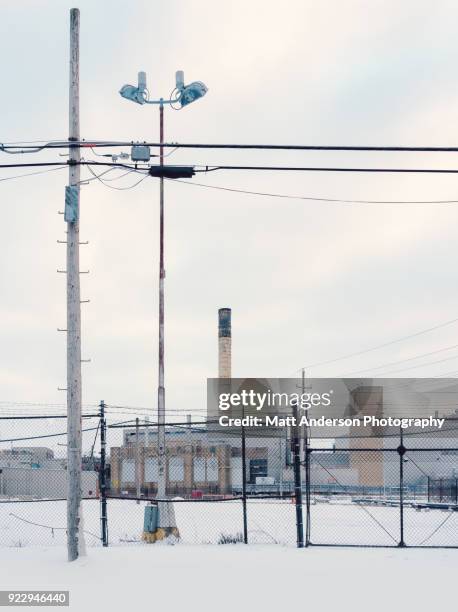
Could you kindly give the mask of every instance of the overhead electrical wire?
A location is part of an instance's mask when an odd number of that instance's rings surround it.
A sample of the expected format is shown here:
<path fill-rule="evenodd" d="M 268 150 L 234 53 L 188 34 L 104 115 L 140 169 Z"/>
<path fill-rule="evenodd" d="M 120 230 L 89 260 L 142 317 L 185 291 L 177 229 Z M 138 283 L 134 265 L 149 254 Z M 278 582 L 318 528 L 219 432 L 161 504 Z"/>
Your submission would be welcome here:
<path fill-rule="evenodd" d="M 384 152 L 458 152 L 458 147 L 415 147 L 391 146 L 290 145 L 228 144 L 158 143 L 140 143 L 149 146 L 168 148 L 173 147 L 169 155 L 180 148 L 211 149 L 278 150 L 305 151 L 345 151 Z M 221 170 L 294 171 L 388 173 L 458 173 L 458 169 L 398 168 L 367 168 L 317 167 L 208 165 L 200 167 L 196 172 L 207 172 Z M 50 141 L 36 147 L 35 143 L 43 141 L 30 141 L 34 145 L 23 143 L 0 143 L 0 151 L 17 154 L 38 152 L 52 148 L 84 148 L 129 146 L 136 143 L 132 142 L 94 141 Z M 354 200 L 327 198 L 317 198 L 309 196 L 294 196 L 282 194 L 259 192 L 214 186 L 178 180 L 180 182 L 212 189 L 279 198 L 331 202 L 374 204 L 438 204 L 457 203 L 457 200 L 406 201 Z M 132 172 L 140 172 L 148 169 L 126 164 L 89 161 L 81 161 L 78 165 L 87 165 L 94 178 L 88 180 L 98 180 L 107 187 L 119 190 L 131 189 L 147 178 L 147 173 L 136 183 L 126 187 L 115 187 L 105 184 L 110 180 L 117 180 Z M 308 368 L 335 362 L 385 347 L 448 325 L 458 320 L 458 318 L 448 322 L 384 344 L 338 358 L 306 366 Z M 10 177 L 1 178 L 0 182 L 54 171 L 66 168 L 70 163 L 43 162 L 30 164 L 5 164 L 0 167 L 31 167 L 54 166 L 46 170 Z M 102 179 L 100 175 L 96 175 L 90 167 L 95 165 L 108 166 L 113 170 L 121 167 L 129 169 L 126 173 L 113 179 Z M 418 356 L 385 365 L 392 365 L 422 357 Z M 432 354 L 448 349 L 441 349 L 424 355 Z M 378 366 L 372 369 L 379 369 L 386 366 Z M 413 369 L 421 365 L 403 369 Z M 369 368 L 358 372 L 369 371 Z M 447 359 L 431 363 L 439 363 Z"/>
<path fill-rule="evenodd" d="M 67 435 L 67 431 L 62 432 L 50 434 L 36 435 L 32 436 L 2 439 L 0 441 L 2 443 L 8 442 L 12 442 L 41 439 L 58 437 Z M 96 431 L 100 425 L 98 423 L 97 426 L 90 427 L 81 429 L 81 432 L 85 432 Z M 120 427 L 133 421 L 121 421 L 108 426 L 111 427 L 115 426 Z"/>
<path fill-rule="evenodd" d="M 343 374 L 345 376 L 367 372 L 371 372 L 375 370 L 384 369 L 384 368 L 397 365 L 425 357 L 430 356 L 456 348 L 458 348 L 458 344 L 450 346 L 418 355 L 408 358 L 392 362 L 377 366 L 369 367 L 364 369 L 356 370 Z M 419 367 L 423 364 L 418 365 L 413 367 Z"/>
<path fill-rule="evenodd" d="M 353 167 L 329 167 L 307 166 L 276 166 L 272 165 L 266 166 L 244 165 L 220 165 L 210 164 L 194 171 L 199 172 L 211 172 L 221 170 L 257 171 L 288 172 L 327 172 L 350 173 L 392 173 L 399 174 L 403 173 L 426 174 L 458 174 L 458 169 L 430 168 L 413 168 Z"/>
<path fill-rule="evenodd" d="M 88 161 L 83 161 L 77 162 L 70 160 L 66 162 L 43 162 L 11 164 L 0 164 L 0 168 L 10 168 L 33 167 L 49 167 L 64 166 L 64 167 L 80 165 L 81 166 L 87 166 L 89 165 L 94 166 L 117 167 L 137 170 L 141 170 L 142 168 L 135 165 L 131 165 L 123 163 Z M 148 168 L 144 168 L 142 169 L 148 170 Z"/>
<path fill-rule="evenodd" d="M 329 364 L 344 360 L 370 352 L 416 337 L 442 328 L 458 322 L 458 318 L 453 319 L 429 328 L 401 337 L 391 341 L 387 342 L 365 349 L 351 353 L 332 359 L 314 363 L 303 366 L 303 368 L 299 368 L 294 372 L 298 372 L 302 369 L 307 369 Z"/>
<path fill-rule="evenodd" d="M 19 145 L 44 144 L 54 142 L 61 142 L 62 140 L 63 139 L 58 139 L 46 138 L 48 139 L 32 140 L 26 140 L 10 141 L 1 143 L 2 146 Z"/>
<path fill-rule="evenodd" d="M 103 182 L 110 182 L 119 180 L 132 173 L 139 173 L 137 170 L 133 169 L 132 170 L 128 170 L 119 175 L 109 178 L 105 177 L 104 179 L 103 177 Z M 95 180 L 97 179 L 93 178 L 91 179 L 86 179 L 89 181 Z M 117 168 L 113 168 L 114 171 Z M 105 173 L 100 173 L 103 174 Z"/>
<path fill-rule="evenodd" d="M 62 165 L 62 166 L 34 172 L 17 175 L 1 178 L 0 177 L 0 182 L 2 182 L 17 179 L 26 177 L 39 175 L 64 169 L 67 168 L 67 165 Z"/>
<path fill-rule="evenodd" d="M 435 174 L 458 174 L 458 168 L 405 168 L 355 167 L 330 167 L 308 166 L 282 166 L 222 165 L 210 164 L 208 165 L 194 166 L 195 173 L 205 173 L 224 170 L 288 172 L 327 172 L 350 173 L 406 173 Z M 66 165 L 121 167 L 129 169 L 144 170 L 149 170 L 149 167 L 122 163 L 112 162 L 86 161 L 76 162 L 69 160 Z M 0 164 L 0 168 L 61 166 L 63 162 L 39 162 L 35 163 L 15 164 Z"/>
<path fill-rule="evenodd" d="M 214 149 L 253 150 L 261 150 L 312 151 L 357 152 L 406 152 L 429 153 L 458 153 L 458 147 L 448 146 L 390 146 L 376 145 L 372 146 L 366 145 L 307 145 L 273 144 L 213 143 L 180 143 L 176 142 L 168 143 L 151 142 L 119 141 L 107 140 L 103 141 L 91 140 L 69 141 L 64 139 L 46 142 L 40 146 L 36 146 L 36 141 L 28 143 L 0 143 L 0 151 L 7 153 L 38 152 L 47 149 L 70 148 L 84 148 L 123 147 L 135 145 L 163 148 Z"/>
<path fill-rule="evenodd" d="M 394 373 L 403 372 L 407 370 L 416 369 L 423 367 L 426 367 L 458 358 L 458 355 L 454 355 L 443 359 L 425 363 L 423 364 L 418 364 L 399 369 L 391 370 L 382 373 L 381 376 L 385 376 L 385 375 Z"/>
<path fill-rule="evenodd" d="M 85 178 L 80 180 L 77 184 L 85 184 L 91 182 L 95 180 L 100 180 L 101 177 L 110 173 L 114 172 L 117 168 L 110 168 L 106 170 L 97 175 L 96 175 L 90 170 L 94 177 L 90 178 Z M 123 173 L 126 174 L 130 173 L 130 170 Z M 104 179 L 107 180 L 112 180 L 110 179 Z M 89 166 L 88 169 L 90 169 Z"/>
<path fill-rule="evenodd" d="M 288 199 L 321 202 L 351 204 L 397 204 L 401 205 L 410 204 L 414 205 L 429 204 L 457 204 L 458 200 L 449 199 L 441 200 L 380 200 L 337 198 L 333 198 L 309 196 L 303 196 L 266 192 L 262 192 L 233 188 L 205 184 L 184 180 L 167 178 L 166 180 L 189 185 L 197 186 L 203 188 L 251 195 L 284 199 Z M 93 176 L 92 178 L 82 179 L 78 184 L 84 184 L 96 180 L 100 180 L 102 176 L 111 172 L 118 168 L 128 168 L 126 172 L 116 177 L 103 179 L 102 183 L 114 181 L 118 180 L 133 172 L 139 173 L 146 169 L 114 163 L 108 170 L 96 176 L 90 168 L 90 164 L 99 165 L 99 162 L 84 161 L 80 163 L 87 165 Z M 57 171 L 68 167 L 68 163 L 58 167 L 40 171 L 2 178 L 0 178 L 0 182 Z M 127 190 L 133 188 L 143 180 L 142 178 L 139 182 L 127 187 L 112 187 L 113 189 L 122 190 Z M 30 166 L 30 164 L 21 164 L 20 166 Z M 17 167 L 17 165 L 9 165 L 6 167 Z"/>
<path fill-rule="evenodd" d="M 100 177 L 106 173 L 101 173 L 100 175 L 96 175 L 89 165 L 87 167 L 90 172 L 94 178 L 88 180 L 97 180 L 102 183 L 106 187 L 116 190 L 128 190 L 134 188 L 147 178 L 148 174 L 146 173 L 135 183 L 131 185 L 122 187 L 117 187 L 112 185 L 106 184 L 105 180 Z M 132 169 L 121 176 L 135 172 L 139 173 L 140 172 L 134 169 Z M 120 177 L 116 177 L 119 179 Z"/>
<path fill-rule="evenodd" d="M 223 191 L 259 196 L 286 199 L 301 200 L 332 203 L 365 204 L 453 204 L 458 203 L 458 200 L 358 200 L 352 199 L 319 197 L 292 195 L 267 192 L 262 192 L 211 185 L 178 179 L 165 179 L 169 181 L 211 189 Z"/>

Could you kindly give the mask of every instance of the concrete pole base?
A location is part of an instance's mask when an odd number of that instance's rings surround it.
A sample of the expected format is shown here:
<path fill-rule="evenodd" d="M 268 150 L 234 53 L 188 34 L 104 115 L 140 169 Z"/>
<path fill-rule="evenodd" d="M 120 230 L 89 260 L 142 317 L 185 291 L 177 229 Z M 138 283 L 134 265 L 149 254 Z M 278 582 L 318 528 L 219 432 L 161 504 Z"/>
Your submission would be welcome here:
<path fill-rule="evenodd" d="M 180 536 L 176 522 L 173 503 L 169 501 L 160 501 L 158 504 L 158 524 L 157 529 L 153 532 L 143 532 L 142 540 L 149 543 L 152 543 L 169 540 L 170 542 L 179 540 Z"/>
<path fill-rule="evenodd" d="M 178 528 L 175 527 L 171 528 L 159 528 L 153 533 L 147 532 L 143 532 L 142 536 L 142 540 L 147 543 L 155 543 L 161 541 L 167 541 L 170 537 L 170 541 L 176 541 L 180 539 Z"/>

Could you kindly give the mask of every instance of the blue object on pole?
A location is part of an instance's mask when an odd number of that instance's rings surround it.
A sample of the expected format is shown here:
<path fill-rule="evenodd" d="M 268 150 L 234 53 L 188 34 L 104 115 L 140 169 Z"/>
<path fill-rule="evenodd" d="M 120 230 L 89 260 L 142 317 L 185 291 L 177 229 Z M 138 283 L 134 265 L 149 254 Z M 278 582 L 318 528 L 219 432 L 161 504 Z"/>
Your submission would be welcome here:
<path fill-rule="evenodd" d="M 73 223 L 78 220 L 78 204 L 79 186 L 74 185 L 70 186 L 65 186 L 65 204 L 64 219 L 66 222 Z"/>
<path fill-rule="evenodd" d="M 158 505 L 146 505 L 144 511 L 144 526 L 143 531 L 149 533 L 153 533 L 157 530 L 158 522 Z"/>

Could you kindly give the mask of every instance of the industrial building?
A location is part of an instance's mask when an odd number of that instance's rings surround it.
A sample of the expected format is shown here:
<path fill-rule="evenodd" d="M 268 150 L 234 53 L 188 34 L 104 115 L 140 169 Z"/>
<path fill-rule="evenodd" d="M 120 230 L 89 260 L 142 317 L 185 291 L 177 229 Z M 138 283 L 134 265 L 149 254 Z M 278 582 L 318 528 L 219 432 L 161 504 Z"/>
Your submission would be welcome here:
<path fill-rule="evenodd" d="M 230 495 L 240 490 L 242 485 L 242 470 L 241 441 L 237 439 L 228 440 L 224 443 L 214 440 L 211 433 L 203 428 L 189 428 L 167 427 L 166 433 L 167 465 L 166 469 L 167 483 L 167 495 L 189 497 L 201 494 L 222 495 Z M 155 495 L 157 488 L 157 458 L 156 431 L 147 433 L 144 428 L 138 432 L 134 429 L 128 429 L 124 431 L 123 447 L 111 447 L 111 493 L 135 494 L 138 490 L 144 495 Z M 247 442 L 246 455 L 247 483 L 255 485 L 258 478 L 270 476 L 278 483 L 281 478 L 281 462 L 278 458 L 279 445 L 277 441 L 248 438 Z M 284 453 L 286 442 L 282 447 Z"/>
<path fill-rule="evenodd" d="M 396 451 L 399 441 L 399 430 L 375 427 L 361 435 L 361 429 L 356 427 L 326 429 L 327 439 L 311 438 L 312 449 L 310 471 L 311 482 L 318 490 L 373 489 L 385 490 L 399 487 L 399 455 Z M 230 496 L 242 492 L 242 443 L 240 431 L 223 432 L 212 427 L 197 427 L 190 424 L 186 426 L 167 427 L 165 432 L 167 460 L 166 471 L 166 495 L 188 497 L 210 495 Z M 125 429 L 122 446 L 111 448 L 111 494 L 155 496 L 157 492 L 157 431 L 153 426 Z M 290 432 L 287 428 L 272 430 L 268 436 L 246 428 L 246 481 L 248 491 L 254 493 L 264 492 L 289 493 L 293 490 Z M 445 432 L 435 435 L 414 436 L 409 447 L 436 448 L 430 452 L 407 452 L 404 457 L 404 484 L 409 487 L 426 487 L 428 479 L 456 479 L 458 475 L 458 464 L 446 449 L 457 445 Z M 383 387 L 375 385 L 366 386 L 357 384 L 350 392 L 346 416 L 379 416 L 383 414 Z M 231 309 L 223 308 L 218 311 L 218 377 L 222 385 L 229 384 L 232 372 L 232 336 Z M 404 435 L 407 440 L 413 432 L 405 429 Z M 302 482 L 305 482 L 305 470 L 302 466 Z"/>
<path fill-rule="evenodd" d="M 65 499 L 67 495 L 67 473 L 65 459 L 55 457 L 52 449 L 45 447 L 14 447 L 10 449 L 0 451 L 0 498 L 39 499 Z M 98 496 L 98 474 L 93 470 L 86 470 L 82 471 L 82 495 L 86 498 L 94 498 Z"/>

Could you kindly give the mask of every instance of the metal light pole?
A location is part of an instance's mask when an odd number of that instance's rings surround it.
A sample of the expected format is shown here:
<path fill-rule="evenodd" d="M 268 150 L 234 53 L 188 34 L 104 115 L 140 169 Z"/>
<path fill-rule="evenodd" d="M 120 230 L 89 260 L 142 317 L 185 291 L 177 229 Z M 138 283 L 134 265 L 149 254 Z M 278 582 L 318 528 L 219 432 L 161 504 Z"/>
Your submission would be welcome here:
<path fill-rule="evenodd" d="M 138 86 L 124 85 L 119 92 L 125 98 L 139 104 L 154 104 L 159 105 L 160 132 L 159 171 L 156 175 L 160 178 L 159 223 L 159 332 L 158 355 L 158 387 L 157 398 L 158 436 L 157 440 L 158 476 L 157 496 L 159 509 L 158 528 L 156 534 L 156 540 L 165 538 L 171 535 L 178 535 L 172 504 L 166 500 L 166 451 L 165 428 L 165 387 L 164 368 L 165 342 L 164 323 L 165 319 L 164 296 L 164 281 L 165 277 L 164 254 L 164 146 L 164 105 L 168 104 L 177 109 L 187 105 L 198 99 L 206 94 L 207 88 L 202 82 L 197 81 L 185 86 L 183 71 L 176 71 L 176 86 L 170 99 L 149 100 L 146 85 L 146 75 L 143 71 L 138 74 Z"/>
<path fill-rule="evenodd" d="M 165 276 L 164 261 L 164 177 L 160 176 L 160 210 L 159 267 L 159 336 L 158 359 L 158 482 L 157 495 L 158 499 L 165 499 L 166 495 L 166 460 L 165 437 L 165 391 L 164 368 L 164 352 L 165 348 L 164 335 L 164 280 Z M 160 144 L 164 144 L 164 107 L 162 97 L 159 104 L 160 123 Z M 163 166 L 163 148 L 161 145 L 160 150 L 160 166 Z"/>

